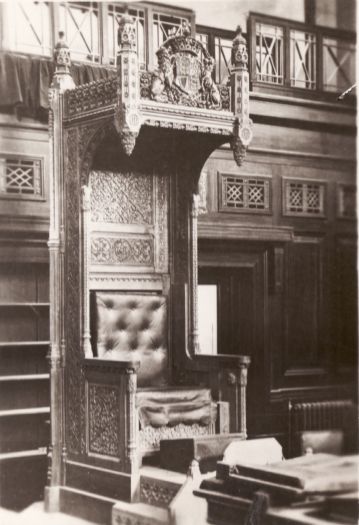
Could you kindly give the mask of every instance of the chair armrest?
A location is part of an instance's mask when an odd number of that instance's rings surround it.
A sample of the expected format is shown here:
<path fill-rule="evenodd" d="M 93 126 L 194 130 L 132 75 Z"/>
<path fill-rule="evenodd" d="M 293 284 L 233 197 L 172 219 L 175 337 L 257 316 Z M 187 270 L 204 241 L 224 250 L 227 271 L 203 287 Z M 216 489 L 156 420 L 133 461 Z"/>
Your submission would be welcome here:
<path fill-rule="evenodd" d="M 136 373 L 140 366 L 140 362 L 133 360 L 114 360 L 95 358 L 88 358 L 84 360 L 84 367 L 85 371 L 97 371 L 100 373 L 122 374 L 129 373 L 130 369 L 134 373 Z"/>
<path fill-rule="evenodd" d="M 237 355 L 220 354 L 216 355 L 196 355 L 193 360 L 193 367 L 197 370 L 205 370 L 211 373 L 219 373 L 222 378 L 222 394 L 224 390 L 224 396 L 222 400 L 229 400 L 232 412 L 230 428 L 231 432 L 241 433 L 245 436 L 247 435 L 246 420 L 246 414 L 247 410 L 246 406 L 247 384 L 248 369 L 250 365 L 251 360 L 250 356 L 244 355 Z"/>

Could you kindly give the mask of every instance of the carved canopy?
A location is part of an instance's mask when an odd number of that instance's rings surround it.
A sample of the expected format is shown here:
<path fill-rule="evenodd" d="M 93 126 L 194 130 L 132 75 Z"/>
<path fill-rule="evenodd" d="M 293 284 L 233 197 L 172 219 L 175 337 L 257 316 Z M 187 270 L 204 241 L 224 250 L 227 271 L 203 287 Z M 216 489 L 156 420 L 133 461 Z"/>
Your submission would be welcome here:
<path fill-rule="evenodd" d="M 182 34 L 168 39 L 157 51 L 158 67 L 154 72 L 139 70 L 136 48 L 136 28 L 134 20 L 126 13 L 119 24 L 117 66 L 117 77 L 90 83 L 74 88 L 69 71 L 70 60 L 68 48 L 62 39 L 56 46 L 55 55 L 56 68 L 53 86 L 62 85 L 63 90 L 67 90 L 64 107 L 64 121 L 71 122 L 92 116 L 113 113 L 115 126 L 120 138 L 122 146 L 127 155 L 131 155 L 142 127 L 152 127 L 186 131 L 207 135 L 208 142 L 213 141 L 213 149 L 221 143 L 230 141 L 237 164 L 241 164 L 248 146 L 252 138 L 252 122 L 249 117 L 249 77 L 247 69 L 248 59 L 245 40 L 239 31 L 233 42 L 230 82 L 226 85 L 217 85 L 213 79 L 214 60 L 200 42 L 190 36 L 190 31 L 186 22 L 182 28 Z"/>

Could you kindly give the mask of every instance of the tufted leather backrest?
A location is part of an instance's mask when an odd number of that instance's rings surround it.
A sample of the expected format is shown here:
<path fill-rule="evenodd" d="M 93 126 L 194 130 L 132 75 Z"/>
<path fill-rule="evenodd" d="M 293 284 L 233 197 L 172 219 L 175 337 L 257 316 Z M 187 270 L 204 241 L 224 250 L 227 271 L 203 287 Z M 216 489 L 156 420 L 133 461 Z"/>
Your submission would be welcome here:
<path fill-rule="evenodd" d="M 164 296 L 149 294 L 132 294 L 121 292 L 96 292 L 97 330 L 97 357 L 119 360 L 134 359 L 140 361 L 141 365 L 138 374 L 138 387 L 166 385 L 168 356 L 167 339 L 167 302 Z"/>

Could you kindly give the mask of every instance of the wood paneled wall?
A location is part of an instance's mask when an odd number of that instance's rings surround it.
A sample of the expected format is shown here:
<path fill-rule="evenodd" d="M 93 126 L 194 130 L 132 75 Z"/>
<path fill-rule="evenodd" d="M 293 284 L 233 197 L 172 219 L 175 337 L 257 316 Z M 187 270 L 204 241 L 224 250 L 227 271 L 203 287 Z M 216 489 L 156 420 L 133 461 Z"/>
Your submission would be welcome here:
<path fill-rule="evenodd" d="M 214 153 L 205 166 L 201 188 L 202 200 L 202 213 L 199 226 L 199 247 L 200 279 L 208 280 L 211 267 L 213 274 L 223 268 L 234 276 L 245 259 L 258 259 L 255 282 L 248 276 L 245 283 L 252 290 L 243 295 L 253 299 L 256 308 L 237 300 L 237 309 L 228 310 L 228 314 L 238 326 L 238 333 L 247 331 L 249 323 L 256 335 L 255 339 L 237 337 L 237 352 L 251 355 L 252 363 L 249 372 L 248 405 L 249 435 L 275 435 L 286 445 L 288 418 L 288 401 L 329 399 L 355 396 L 357 294 L 355 218 L 349 208 L 355 177 L 354 152 L 343 154 L 336 150 L 336 160 L 327 158 L 327 143 L 323 134 L 310 132 L 307 141 L 299 141 L 296 153 L 291 135 L 285 135 L 286 130 L 278 128 L 277 139 L 283 138 L 281 149 L 270 154 L 258 149 L 248 155 L 241 169 L 235 166 L 225 148 Z M 293 213 L 287 206 L 288 191 L 296 191 L 296 186 L 286 190 L 286 181 L 299 185 L 303 198 L 308 199 L 313 188 L 317 198 L 318 209 Z M 269 201 L 260 208 L 241 203 L 241 191 L 250 195 L 241 182 L 241 178 L 259 189 L 263 181 L 269 186 Z M 226 195 L 231 179 L 222 180 L 227 177 L 232 177 L 237 186 Z M 343 198 L 347 199 L 345 212 L 338 206 Z M 344 137 L 337 135 L 338 144 L 348 144 Z M 230 208 L 232 196 L 237 201 L 238 208 Z M 223 206 L 223 201 L 229 196 L 229 206 Z M 269 140 L 268 131 L 263 126 L 262 131 Z M 341 194 L 343 184 L 346 195 Z"/>

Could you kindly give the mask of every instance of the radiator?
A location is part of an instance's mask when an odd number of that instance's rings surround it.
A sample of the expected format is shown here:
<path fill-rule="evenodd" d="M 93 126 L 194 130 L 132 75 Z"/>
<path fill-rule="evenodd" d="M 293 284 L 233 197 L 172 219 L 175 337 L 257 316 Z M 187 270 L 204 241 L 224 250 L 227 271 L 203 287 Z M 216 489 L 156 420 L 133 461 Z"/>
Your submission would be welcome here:
<path fill-rule="evenodd" d="M 290 431 L 292 435 L 297 432 L 312 430 L 342 429 L 348 425 L 348 419 L 354 416 L 355 406 L 352 400 L 340 400 L 338 401 L 323 401 L 317 402 L 289 404 L 290 414 Z"/>

